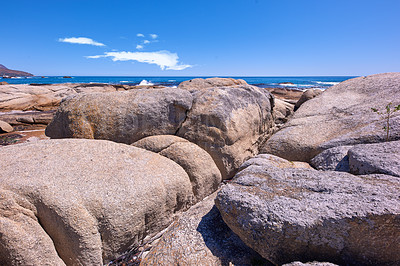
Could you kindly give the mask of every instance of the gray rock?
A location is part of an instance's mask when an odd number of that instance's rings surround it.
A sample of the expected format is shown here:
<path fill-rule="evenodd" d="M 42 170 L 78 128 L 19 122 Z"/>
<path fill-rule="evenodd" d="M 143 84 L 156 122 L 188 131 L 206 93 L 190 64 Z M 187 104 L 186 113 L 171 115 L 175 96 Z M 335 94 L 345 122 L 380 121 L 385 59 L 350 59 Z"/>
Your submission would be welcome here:
<path fill-rule="evenodd" d="M 350 171 L 351 173 L 360 175 L 369 174 L 386 174 L 398 177 L 400 177 L 400 141 L 393 141 L 389 142 L 385 142 L 376 144 L 363 144 L 357 145 L 350 149 L 348 153 L 349 157 Z"/>
<path fill-rule="evenodd" d="M 385 134 L 382 129 L 384 122 L 379 116 L 371 110 L 372 107 L 382 109 L 390 102 L 397 106 L 400 96 L 400 73 L 387 73 L 352 79 L 343 82 L 324 91 L 321 95 L 306 102 L 296 111 L 291 119 L 276 133 L 264 145 L 260 152 L 273 154 L 286 159 L 296 161 L 309 161 L 322 151 L 333 147 L 366 143 L 373 143 L 385 141 Z M 392 119 L 391 140 L 400 140 L 400 112 L 396 112 Z"/>
<path fill-rule="evenodd" d="M 282 124 L 286 123 L 293 113 L 294 112 L 294 108 L 293 104 L 291 104 L 283 100 L 279 99 L 275 99 L 275 103 L 274 106 L 273 111 L 275 122 L 275 124 Z"/>
<path fill-rule="evenodd" d="M 150 136 L 131 144 L 137 147 L 146 149 L 155 152 L 172 160 L 181 166 L 185 170 L 189 177 L 191 182 L 194 196 L 195 196 L 196 202 L 201 200 L 215 191 L 216 191 L 222 180 L 220 172 L 210 155 L 205 151 L 195 144 L 191 143 L 184 139 L 175 136 L 167 135 L 160 135 L 156 136 Z"/>
<path fill-rule="evenodd" d="M 0 133 L 8 133 L 14 131 L 13 127 L 9 124 L 7 122 L 3 121 L 0 120 Z"/>
<path fill-rule="evenodd" d="M 191 109 L 188 113 L 186 119 L 177 133 L 177 135 L 197 144 L 211 155 L 221 172 L 223 179 L 231 178 L 240 165 L 246 160 L 257 154 L 260 144 L 271 134 L 274 123 L 272 116 L 272 110 L 274 101 L 272 96 L 268 91 L 254 86 L 244 85 L 229 87 L 214 87 L 193 93 L 195 98 Z"/>
<path fill-rule="evenodd" d="M 264 166 L 259 159 L 258 164 L 250 164 L 236 175 L 233 181 L 222 188 L 216 199 L 216 204 L 225 222 L 245 243 L 265 258 L 278 265 L 295 261 L 325 261 L 339 264 L 366 265 L 397 265 L 400 261 L 400 232 L 399 228 L 400 212 L 400 200 L 399 196 L 400 182 L 398 178 L 386 175 L 355 176 L 348 173 L 331 171 L 320 171 L 308 169 L 274 167 L 267 159 Z"/>
<path fill-rule="evenodd" d="M 99 140 L 67 139 L 63 140 L 51 140 L 2 147 L 2 157 L 0 161 L 0 265 L 64 265 L 101 265 L 118 256 L 124 251 L 139 245 L 145 237 L 152 236 L 168 226 L 180 212 L 188 209 L 195 202 L 189 177 L 179 165 L 169 159 L 154 153 L 128 145 Z"/>
<path fill-rule="evenodd" d="M 105 139 L 127 144 L 131 144 L 136 141 L 147 136 L 156 135 L 175 134 L 183 122 L 186 118 L 186 112 L 191 108 L 193 99 L 190 93 L 184 90 L 169 88 L 163 89 L 141 89 L 121 92 L 101 93 L 79 94 L 75 96 L 64 99 L 53 119 L 46 129 L 46 135 L 52 138 L 72 138 Z"/>
<path fill-rule="evenodd" d="M 304 103 L 309 100 L 314 98 L 322 93 L 323 91 L 319 89 L 307 89 L 301 96 L 299 100 L 296 103 L 294 107 L 294 111 L 295 111 Z"/>
<path fill-rule="evenodd" d="M 349 149 L 354 146 L 339 146 L 337 147 L 331 148 L 324 151 L 319 154 L 312 159 L 311 160 L 310 164 L 317 169 L 326 171 L 329 170 L 335 171 L 350 172 L 349 163 L 349 159 L 347 154 Z"/>
<path fill-rule="evenodd" d="M 247 82 L 241 79 L 223 78 L 209 78 L 205 79 L 199 78 L 195 78 L 197 79 L 188 80 L 180 83 L 178 87 L 180 89 L 182 89 L 187 90 L 192 92 L 196 91 L 200 91 L 208 88 L 217 87 L 235 86 L 240 85 L 248 85 Z"/>
<path fill-rule="evenodd" d="M 337 264 L 335 264 L 327 262 L 310 262 L 304 263 L 297 261 L 295 262 L 294 262 L 282 265 L 283 266 L 337 266 Z"/>
<path fill-rule="evenodd" d="M 242 265 L 269 265 L 262 257 L 243 243 L 238 236 L 231 231 L 228 226 L 224 223 L 218 210 L 213 203 L 217 193 L 214 193 L 201 202 L 192 207 L 179 218 L 167 231 L 156 245 L 152 249 L 140 265 Z"/>

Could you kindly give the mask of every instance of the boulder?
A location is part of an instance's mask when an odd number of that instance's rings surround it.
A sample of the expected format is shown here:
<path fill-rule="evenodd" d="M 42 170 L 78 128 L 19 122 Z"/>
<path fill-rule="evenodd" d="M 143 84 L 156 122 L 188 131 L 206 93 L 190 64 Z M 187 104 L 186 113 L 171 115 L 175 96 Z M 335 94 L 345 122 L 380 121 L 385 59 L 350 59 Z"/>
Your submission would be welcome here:
<path fill-rule="evenodd" d="M 274 167 L 269 159 L 265 159 L 265 165 L 259 157 L 257 163 L 250 163 L 236 175 L 234 179 L 222 188 L 216 199 L 216 204 L 224 221 L 245 243 L 265 258 L 278 265 L 295 261 L 325 261 L 345 265 L 398 265 L 400 261 L 400 236 L 399 223 L 400 217 L 399 178 L 387 175 L 376 175 L 355 176 L 349 173 L 289 167 Z"/>
<path fill-rule="evenodd" d="M 292 114 L 293 114 L 294 108 L 293 104 L 291 104 L 283 100 L 279 99 L 275 99 L 274 101 L 274 105 L 273 112 L 275 124 L 280 125 L 286 123 Z"/>
<path fill-rule="evenodd" d="M 180 129 L 177 131 L 177 135 L 197 144 L 211 155 L 221 172 L 223 179 L 231 178 L 242 163 L 258 153 L 258 149 L 261 143 L 271 134 L 274 123 L 272 116 L 272 110 L 274 102 L 273 96 L 266 90 L 254 86 L 244 85 L 228 87 L 214 87 L 194 92 L 194 98 L 193 105 Z"/>
<path fill-rule="evenodd" d="M 317 261 L 304 263 L 297 261 L 295 262 L 293 262 L 282 265 L 283 266 L 337 266 L 337 264 L 335 264 L 327 262 L 315 262 Z"/>
<path fill-rule="evenodd" d="M 349 159 L 347 154 L 349 149 L 354 146 L 339 146 L 332 148 L 328 149 L 322 152 L 313 158 L 311 160 L 310 164 L 318 170 L 322 170 L 326 171 L 329 170 L 335 171 L 350 172 L 349 163 Z"/>
<path fill-rule="evenodd" d="M 132 146 L 101 140 L 67 139 L 63 140 L 48 140 L 2 147 L 0 165 L 0 265 L 101 265 L 118 256 L 124 251 L 138 246 L 145 237 L 152 236 L 168 226 L 180 212 L 188 209 L 194 201 L 194 197 L 189 177 L 179 165 L 164 156 Z"/>
<path fill-rule="evenodd" d="M 193 206 L 176 221 L 173 224 L 162 237 L 158 243 L 154 245 L 140 265 L 225 265 L 268 265 L 265 259 L 244 244 L 239 237 L 230 230 L 228 226 L 224 223 L 218 210 L 213 203 L 217 193 L 214 193 L 199 203 Z"/>
<path fill-rule="evenodd" d="M 385 174 L 400 177 L 400 141 L 392 141 L 388 142 L 373 144 L 362 144 L 356 145 L 350 149 L 349 149 L 348 153 L 350 169 L 351 173 L 359 175 L 370 174 Z"/>
<path fill-rule="evenodd" d="M 314 98 L 322 93 L 323 91 L 319 89 L 307 89 L 301 96 L 299 100 L 296 103 L 294 107 L 294 111 L 295 111 L 305 102 L 309 100 Z"/>
<path fill-rule="evenodd" d="M 193 99 L 190 93 L 184 90 L 169 88 L 163 89 L 142 89 L 127 91 L 104 93 L 96 93 L 80 94 L 64 99 L 53 119 L 46 129 L 46 135 L 52 138 L 72 138 L 105 139 L 127 144 L 131 144 L 142 138 L 153 135 L 175 134 L 178 130 L 187 116 L 186 114 L 191 107 Z"/>
<path fill-rule="evenodd" d="M 272 133 L 274 125 L 272 114 L 274 99 L 268 91 L 257 87 L 246 85 L 239 85 L 228 87 L 214 87 L 188 92 L 192 89 L 163 88 L 159 89 L 139 89 L 126 92 L 81 94 L 65 99 L 61 104 L 53 120 L 46 129 L 46 134 L 52 138 L 88 138 L 105 139 L 130 144 L 145 137 L 155 135 L 176 135 L 196 144 L 209 153 L 215 162 L 221 173 L 223 179 L 231 178 L 239 166 L 247 159 L 257 154 L 260 144 Z"/>
<path fill-rule="evenodd" d="M 12 126 L 6 122 L 5 121 L 1 121 L 0 119 L 0 133 L 8 133 L 13 131 L 14 130 Z"/>
<path fill-rule="evenodd" d="M 306 102 L 295 113 L 291 119 L 275 134 L 266 142 L 260 152 L 273 154 L 286 159 L 296 161 L 309 161 L 322 151 L 333 147 L 366 143 L 373 143 L 385 141 L 385 133 L 382 129 L 384 122 L 371 108 L 376 108 L 383 110 L 388 103 L 393 101 L 394 105 L 400 104 L 394 101 L 400 98 L 400 73 L 387 73 L 352 79 L 343 82 L 327 89 L 321 95 Z M 400 140 L 400 112 L 396 112 L 392 118 L 391 140 Z"/>
<path fill-rule="evenodd" d="M 4 81 L 2 81 L 1 83 L 0 81 L 0 85 L 7 85 L 10 84 Z"/>
<path fill-rule="evenodd" d="M 181 166 L 185 170 L 189 177 L 192 185 L 193 193 L 197 201 L 201 200 L 215 191 L 216 191 L 222 180 L 220 172 L 210 155 L 205 151 L 195 144 L 191 143 L 184 139 L 175 136 L 167 135 L 159 135 L 157 136 L 152 136 L 144 138 L 132 144 L 134 146 L 156 152 L 172 160 Z"/>
<path fill-rule="evenodd" d="M 197 91 L 201 91 L 208 88 L 217 87 L 235 86 L 240 85 L 248 85 L 247 82 L 241 79 L 223 78 L 209 78 L 205 79 L 199 78 L 195 78 L 197 79 L 194 79 L 182 82 L 178 85 L 178 88 L 181 89 L 187 90 L 192 92 Z"/>
<path fill-rule="evenodd" d="M 49 84 L 45 85 L 41 84 L 37 85 L 20 84 L 6 85 L 2 86 L 0 93 L 0 112 L 4 112 L 14 110 L 41 110 L 41 111 L 58 109 L 57 108 L 60 102 L 64 97 L 83 92 L 104 92 L 117 91 L 114 86 L 106 84 L 81 84 L 66 83 L 62 84 Z"/>

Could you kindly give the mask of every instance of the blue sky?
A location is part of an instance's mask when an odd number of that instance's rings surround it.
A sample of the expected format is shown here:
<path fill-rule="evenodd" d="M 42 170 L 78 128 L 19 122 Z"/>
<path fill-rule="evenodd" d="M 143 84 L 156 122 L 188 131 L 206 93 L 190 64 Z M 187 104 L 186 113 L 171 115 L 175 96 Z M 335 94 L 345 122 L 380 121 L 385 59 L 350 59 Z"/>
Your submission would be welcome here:
<path fill-rule="evenodd" d="M 119 1 L 83 0 L 23 1 L 5 1 L 1 3 L 1 14 L 0 63 L 12 69 L 24 70 L 37 75 L 101 75 L 124 76 L 296 76 L 341 75 L 367 75 L 376 73 L 400 71 L 400 0 L 394 0 L 273 0 L 223 0 L 171 1 L 163 0 Z"/>

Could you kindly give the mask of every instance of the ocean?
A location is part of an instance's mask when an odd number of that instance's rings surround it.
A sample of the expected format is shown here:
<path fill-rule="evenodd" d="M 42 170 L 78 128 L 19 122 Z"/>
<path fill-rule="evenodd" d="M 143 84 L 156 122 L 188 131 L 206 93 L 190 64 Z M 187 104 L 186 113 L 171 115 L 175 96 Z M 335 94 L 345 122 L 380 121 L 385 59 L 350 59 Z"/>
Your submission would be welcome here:
<path fill-rule="evenodd" d="M 122 76 L 71 76 L 71 78 L 67 78 L 60 76 L 50 76 L 42 77 L 37 76 L 33 77 L 5 78 L 0 78 L 0 82 L 5 81 L 10 84 L 47 84 L 70 83 L 101 83 L 116 84 L 139 85 L 159 85 L 171 87 L 177 86 L 183 81 L 198 78 L 209 78 L 207 77 L 155 77 L 150 76 L 146 77 Z M 236 79 L 243 79 L 249 84 L 265 88 L 287 88 L 299 90 L 302 90 L 310 88 L 316 88 L 325 89 L 348 79 L 354 78 L 354 76 L 314 76 L 306 77 L 302 76 L 300 77 L 230 77 Z"/>

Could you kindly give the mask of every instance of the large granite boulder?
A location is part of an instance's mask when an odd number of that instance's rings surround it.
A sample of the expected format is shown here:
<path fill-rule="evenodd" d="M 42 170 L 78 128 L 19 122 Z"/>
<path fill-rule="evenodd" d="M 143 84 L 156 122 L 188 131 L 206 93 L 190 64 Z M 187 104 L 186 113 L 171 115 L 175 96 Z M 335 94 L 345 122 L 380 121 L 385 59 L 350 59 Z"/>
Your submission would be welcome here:
<path fill-rule="evenodd" d="M 55 115 L 53 120 L 46 129 L 46 135 L 52 138 L 74 138 L 105 139 L 123 143 L 130 144 L 142 138 L 153 135 L 175 134 L 178 130 L 186 118 L 186 114 L 191 107 L 193 99 L 190 93 L 184 90 L 169 88 L 163 89 L 141 89 L 122 92 L 100 93 L 80 94 L 64 99 Z"/>
<path fill-rule="evenodd" d="M 232 177 L 239 166 L 247 159 L 257 154 L 260 144 L 272 133 L 274 124 L 272 113 L 274 102 L 273 96 L 266 90 L 248 85 L 237 85 L 226 87 L 208 87 L 197 90 L 188 88 L 184 89 L 169 88 L 153 89 L 141 89 L 125 92 L 82 94 L 65 99 L 61 104 L 53 120 L 46 129 L 46 134 L 52 138 L 88 138 L 105 139 L 130 144 L 145 137 L 155 135 L 176 135 L 195 143 L 210 154 L 221 172 L 223 179 Z"/>
<path fill-rule="evenodd" d="M 248 85 L 247 82 L 241 79 L 225 78 L 209 78 L 205 79 L 201 78 L 194 78 L 196 79 L 189 80 L 182 82 L 178 85 L 178 88 L 188 90 L 192 92 L 207 89 L 207 88 L 218 87 L 234 86 L 241 85 Z"/>
<path fill-rule="evenodd" d="M 389 175 L 376 175 L 355 176 L 349 173 L 287 167 L 280 163 L 281 167 L 275 167 L 276 163 L 265 157 L 264 164 L 260 154 L 256 163 L 250 163 L 236 175 L 233 181 L 222 187 L 216 199 L 216 204 L 225 222 L 245 243 L 265 258 L 278 265 L 295 261 L 325 261 L 345 265 L 398 265 L 400 261 L 400 232 L 399 228 L 400 214 L 400 179 Z M 290 166 L 289 160 L 286 165 Z"/>
<path fill-rule="evenodd" d="M 134 146 L 146 149 L 150 151 L 155 152 L 172 160 L 181 166 L 187 173 L 190 179 L 192 185 L 193 193 L 197 202 L 209 195 L 217 189 L 222 180 L 220 172 L 210 155 L 205 151 L 195 144 L 177 136 L 167 135 L 159 135 L 157 136 L 152 136 L 144 138 L 132 144 Z"/>
<path fill-rule="evenodd" d="M 348 153 L 350 172 L 354 174 L 364 175 L 365 174 L 385 174 L 400 177 L 400 141 L 393 141 L 389 142 L 380 143 L 372 144 L 360 144 L 353 147 L 349 149 Z"/>
<path fill-rule="evenodd" d="M 306 102 L 296 111 L 291 120 L 286 123 L 283 128 L 269 139 L 260 152 L 273 154 L 289 160 L 308 161 L 324 150 L 338 146 L 380 142 L 385 141 L 385 135 L 382 129 L 384 122 L 371 108 L 376 108 L 383 110 L 390 101 L 397 105 L 400 98 L 400 73 L 387 73 L 352 79 L 343 82 L 324 91 L 321 95 Z M 396 112 L 392 118 L 391 140 L 400 140 L 400 112 Z"/>
<path fill-rule="evenodd" d="M 269 265 L 261 256 L 245 245 L 238 236 L 224 223 L 218 210 L 214 205 L 215 193 L 193 206 L 176 221 L 172 225 L 162 237 L 157 244 L 155 244 L 140 265 L 216 265 Z"/>
<path fill-rule="evenodd" d="M 189 207 L 194 201 L 191 182 L 186 172 L 177 164 L 164 156 L 132 146 L 101 140 L 67 139 L 63 140 L 50 140 L 33 143 L 8 146 L 1 148 L 0 175 L 0 265 L 101 265 L 118 256 L 124 251 L 139 245 L 146 236 L 151 236 L 165 228 L 173 221 L 175 216 Z"/>
<path fill-rule="evenodd" d="M 273 97 L 268 91 L 254 86 L 244 85 L 224 87 L 213 87 L 193 92 L 194 97 L 193 106 L 187 114 L 187 118 L 176 134 L 198 145 L 207 151 L 213 158 L 221 172 L 224 179 L 232 177 L 240 165 L 247 159 L 257 154 L 260 144 L 271 134 L 274 123 L 272 113 L 274 101 Z"/>
<path fill-rule="evenodd" d="M 309 100 L 314 98 L 322 93 L 323 91 L 319 89 L 307 89 L 301 96 L 300 98 L 296 103 L 294 107 L 294 111 L 295 111 L 304 103 Z"/>
<path fill-rule="evenodd" d="M 119 90 L 112 85 L 104 84 L 82 84 L 64 83 L 62 84 L 34 84 L 30 85 L 26 84 L 10 85 L 5 85 L 1 87 L 0 94 L 0 112 L 3 112 L 13 110 L 53 110 L 57 108 L 64 97 L 84 92 L 88 93 L 91 92 L 109 92 Z"/>
<path fill-rule="evenodd" d="M 280 126 L 281 125 L 287 122 L 289 118 L 290 118 L 294 111 L 294 105 L 283 100 L 279 99 L 275 99 L 274 101 L 274 105 L 273 112 L 275 124 Z"/>

